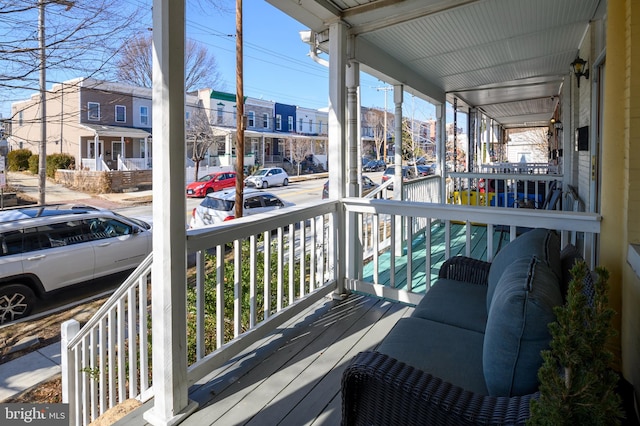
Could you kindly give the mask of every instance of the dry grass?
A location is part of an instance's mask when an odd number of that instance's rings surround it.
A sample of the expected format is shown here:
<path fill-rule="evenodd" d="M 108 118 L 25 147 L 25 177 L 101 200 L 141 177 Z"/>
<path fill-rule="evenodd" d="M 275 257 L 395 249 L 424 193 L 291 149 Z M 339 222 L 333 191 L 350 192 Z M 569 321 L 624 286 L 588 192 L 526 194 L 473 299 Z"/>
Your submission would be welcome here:
<path fill-rule="evenodd" d="M 65 321 L 71 319 L 76 319 L 83 325 L 99 308 L 105 302 L 106 298 L 102 298 L 48 316 L 6 326 L 0 329 L 0 364 L 2 364 L 56 342 L 60 341 L 61 324 Z M 2 402 L 28 403 L 61 403 L 61 380 L 59 375 L 52 379 L 33 387 L 18 395 Z M 16 352 L 9 353 L 11 347 L 27 336 L 35 336 L 39 338 L 37 344 Z"/>

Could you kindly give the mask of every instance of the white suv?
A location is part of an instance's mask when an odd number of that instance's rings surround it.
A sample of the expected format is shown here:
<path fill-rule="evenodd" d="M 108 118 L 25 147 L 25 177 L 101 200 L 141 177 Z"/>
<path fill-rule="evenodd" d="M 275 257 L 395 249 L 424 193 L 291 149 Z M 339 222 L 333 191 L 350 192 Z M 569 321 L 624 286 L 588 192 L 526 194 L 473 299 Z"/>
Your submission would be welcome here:
<path fill-rule="evenodd" d="M 0 324 L 28 315 L 38 300 L 54 290 L 135 268 L 152 251 L 152 240 L 151 225 L 144 221 L 123 216 L 114 212 L 87 207 L 38 206 L 0 211 Z"/>
<path fill-rule="evenodd" d="M 265 189 L 269 187 L 278 185 L 287 186 L 289 182 L 289 177 L 285 170 L 279 167 L 273 167 L 269 168 L 261 168 L 252 175 L 248 177 L 244 180 L 245 186 L 254 186 L 257 188 Z"/>

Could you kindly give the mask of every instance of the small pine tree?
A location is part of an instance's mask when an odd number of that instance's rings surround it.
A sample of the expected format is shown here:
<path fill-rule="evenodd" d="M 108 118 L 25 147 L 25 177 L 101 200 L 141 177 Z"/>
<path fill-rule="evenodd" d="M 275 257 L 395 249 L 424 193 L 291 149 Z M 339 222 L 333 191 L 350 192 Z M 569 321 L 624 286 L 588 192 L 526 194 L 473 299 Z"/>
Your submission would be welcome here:
<path fill-rule="evenodd" d="M 557 320 L 549 325 L 552 340 L 548 351 L 543 351 L 543 364 L 538 372 L 540 383 L 540 399 L 531 401 L 531 417 L 527 424 L 557 426 L 568 425 L 609 425 L 620 424 L 620 419 L 624 417 L 621 407 L 621 398 L 615 391 L 618 376 L 609 367 L 613 356 L 605 346 L 608 338 L 616 334 L 610 323 L 615 311 L 608 306 L 608 271 L 603 268 L 596 268 L 595 292 L 592 306 L 584 292 L 584 280 L 589 271 L 584 261 L 576 263 L 571 271 L 572 277 L 565 305 L 555 309 Z"/>

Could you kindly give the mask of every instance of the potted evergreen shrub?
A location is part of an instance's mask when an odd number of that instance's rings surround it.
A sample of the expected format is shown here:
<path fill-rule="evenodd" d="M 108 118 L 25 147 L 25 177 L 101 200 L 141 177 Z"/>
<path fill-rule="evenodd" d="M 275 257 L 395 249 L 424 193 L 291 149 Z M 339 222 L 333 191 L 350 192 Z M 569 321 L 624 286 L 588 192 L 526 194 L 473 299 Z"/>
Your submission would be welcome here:
<path fill-rule="evenodd" d="M 608 270 L 599 267 L 595 269 L 595 284 L 593 290 L 584 286 L 592 278 L 585 261 L 578 261 L 571 270 L 572 277 L 564 306 L 556 308 L 557 321 L 549 325 L 552 338 L 549 350 L 542 353 L 544 361 L 538 373 L 540 384 L 540 399 L 531 401 L 531 417 L 527 424 L 534 425 L 608 425 L 619 424 L 624 416 L 621 406 L 621 398 L 616 392 L 618 376 L 610 367 L 613 355 L 606 347 L 607 340 L 616 333 L 610 324 L 615 311 L 608 306 Z"/>

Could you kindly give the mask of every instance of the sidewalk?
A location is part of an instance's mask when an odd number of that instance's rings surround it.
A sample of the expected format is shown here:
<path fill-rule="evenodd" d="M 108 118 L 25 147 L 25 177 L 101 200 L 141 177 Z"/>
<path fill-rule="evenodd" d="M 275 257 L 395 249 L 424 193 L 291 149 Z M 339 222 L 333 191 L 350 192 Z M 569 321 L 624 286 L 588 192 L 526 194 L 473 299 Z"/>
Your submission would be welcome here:
<path fill-rule="evenodd" d="M 152 194 L 152 190 L 134 192 L 103 194 L 89 194 L 77 190 L 71 189 L 47 179 L 45 187 L 45 204 L 67 203 L 84 204 L 99 208 L 116 208 L 148 201 Z M 7 185 L 13 188 L 17 191 L 35 200 L 39 200 L 39 177 L 28 172 L 7 172 Z"/>

